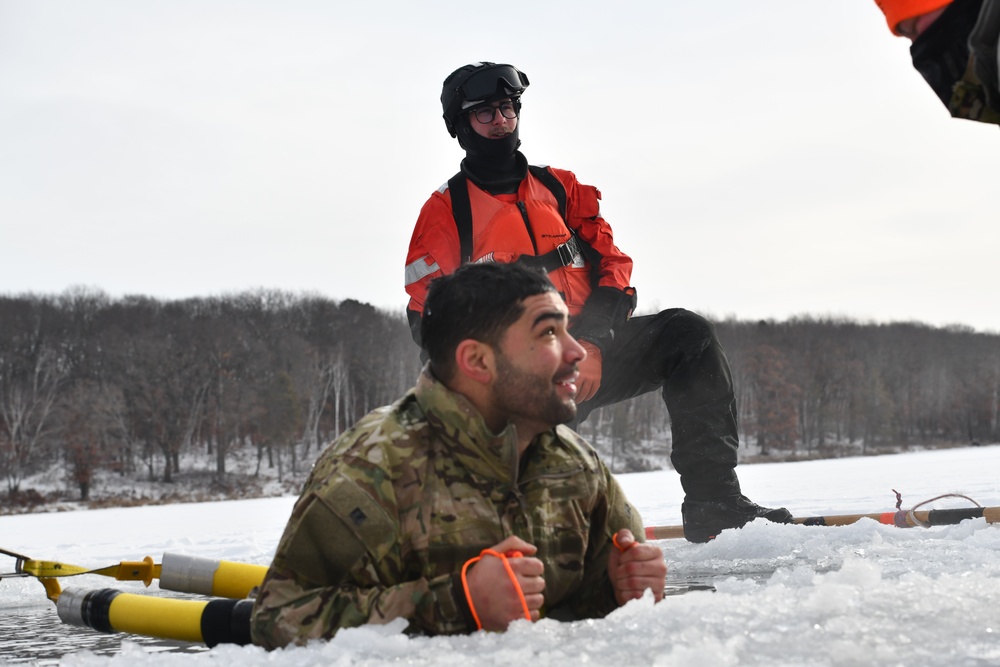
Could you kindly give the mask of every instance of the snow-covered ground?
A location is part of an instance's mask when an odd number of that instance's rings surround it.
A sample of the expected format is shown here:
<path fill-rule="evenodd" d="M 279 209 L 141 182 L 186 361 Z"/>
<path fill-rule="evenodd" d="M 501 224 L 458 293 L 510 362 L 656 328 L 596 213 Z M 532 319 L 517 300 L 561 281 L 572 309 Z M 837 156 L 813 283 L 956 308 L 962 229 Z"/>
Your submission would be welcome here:
<path fill-rule="evenodd" d="M 20 634 L 45 642 L 35 623 L 51 638 L 67 634 L 78 638 L 58 662 L 65 665 L 290 665 L 572 665 L 782 665 L 981 666 L 1000 664 L 1000 526 L 977 519 L 952 527 L 898 529 L 867 520 L 841 528 L 752 524 L 701 546 L 674 539 L 659 542 L 671 570 L 667 582 L 706 581 L 718 590 L 672 596 L 655 606 L 649 599 L 636 601 L 601 620 L 561 624 L 555 621 L 515 622 L 506 633 L 436 638 L 411 638 L 401 633 L 403 623 L 343 631 L 333 641 L 268 654 L 257 647 L 222 646 L 199 652 L 167 650 L 115 634 L 97 649 L 86 642 L 88 632 L 49 622 L 57 613 L 37 582 L 27 579 L 0 580 L 0 663 L 32 660 Z M 283 498 L 0 517 L 0 547 L 32 556 L 94 567 L 171 552 L 265 564 L 273 552 L 294 499 Z M 1000 445 L 875 457 L 744 466 L 739 470 L 745 493 L 758 502 L 786 506 L 797 516 L 893 511 L 896 489 L 902 493 L 904 509 L 943 493 L 963 493 L 985 506 L 1000 506 Z M 674 471 L 621 475 L 620 481 L 649 526 L 679 524 L 680 487 Z M 137 588 L 90 575 L 64 581 L 65 586 Z M 921 509 L 964 506 L 965 501 L 941 500 Z M 0 573 L 14 564 L 0 556 Z"/>

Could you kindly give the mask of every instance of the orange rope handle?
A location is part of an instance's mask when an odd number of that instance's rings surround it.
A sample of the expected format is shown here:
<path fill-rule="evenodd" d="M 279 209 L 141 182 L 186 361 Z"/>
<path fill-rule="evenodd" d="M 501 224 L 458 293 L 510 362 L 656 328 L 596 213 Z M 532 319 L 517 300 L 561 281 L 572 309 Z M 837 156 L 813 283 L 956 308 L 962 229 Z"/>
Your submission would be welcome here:
<path fill-rule="evenodd" d="M 461 579 L 467 602 L 478 630 L 482 630 L 482 624 L 476 611 L 469 588 L 467 580 L 467 569 L 487 555 L 499 558 L 502 562 L 521 603 L 525 618 L 530 621 L 531 615 L 525 597 L 514 572 L 507 559 L 510 558 L 523 557 L 522 553 L 518 551 L 512 551 L 502 554 L 492 549 L 484 549 L 479 556 L 469 559 L 463 566 L 461 572 Z"/>
<path fill-rule="evenodd" d="M 636 542 L 634 541 L 627 546 L 623 547 L 619 544 L 618 539 L 618 533 L 616 532 L 612 538 L 613 545 L 618 549 L 618 551 L 623 553 L 628 549 L 636 545 Z"/>

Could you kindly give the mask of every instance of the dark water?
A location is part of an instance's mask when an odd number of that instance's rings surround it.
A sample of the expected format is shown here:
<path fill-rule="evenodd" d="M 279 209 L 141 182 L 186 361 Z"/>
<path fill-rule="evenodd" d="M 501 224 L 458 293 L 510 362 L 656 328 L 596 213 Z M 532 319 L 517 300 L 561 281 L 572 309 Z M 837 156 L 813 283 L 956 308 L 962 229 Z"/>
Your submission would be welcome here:
<path fill-rule="evenodd" d="M 37 605 L 10 607 L 0 606 L 0 665 L 57 665 L 63 656 L 86 650 L 98 655 L 111 656 L 120 652 L 123 640 L 140 645 L 146 652 L 181 652 L 194 653 L 209 650 L 203 645 L 120 633 L 108 634 L 64 624 L 59 617 L 54 604 L 47 601 L 44 605 Z"/>

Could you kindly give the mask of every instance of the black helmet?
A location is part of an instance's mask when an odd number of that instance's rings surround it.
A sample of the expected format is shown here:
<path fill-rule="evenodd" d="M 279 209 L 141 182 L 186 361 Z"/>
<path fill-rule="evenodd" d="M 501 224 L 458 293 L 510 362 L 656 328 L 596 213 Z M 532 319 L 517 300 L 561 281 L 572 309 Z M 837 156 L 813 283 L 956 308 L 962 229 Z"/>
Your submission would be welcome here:
<path fill-rule="evenodd" d="M 477 62 L 457 69 L 445 79 L 441 97 L 444 119 L 447 128 L 452 137 L 456 136 L 455 124 L 461 111 L 482 103 L 505 97 L 518 97 L 529 85 L 528 77 L 511 65 L 488 62 Z"/>

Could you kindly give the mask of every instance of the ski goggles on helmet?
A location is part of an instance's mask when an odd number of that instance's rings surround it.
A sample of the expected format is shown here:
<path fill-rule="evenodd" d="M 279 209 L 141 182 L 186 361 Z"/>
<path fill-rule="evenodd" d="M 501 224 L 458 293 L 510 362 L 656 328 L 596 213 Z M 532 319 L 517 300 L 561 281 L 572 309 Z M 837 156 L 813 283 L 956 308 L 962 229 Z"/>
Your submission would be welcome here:
<path fill-rule="evenodd" d="M 516 96 L 522 94 L 529 84 L 528 77 L 511 65 L 483 63 L 487 66 L 473 72 L 470 76 L 461 82 L 456 89 L 456 98 L 462 100 L 462 107 L 473 106 L 497 95 L 508 96 Z"/>

